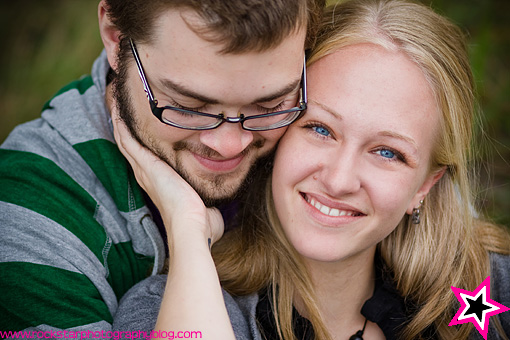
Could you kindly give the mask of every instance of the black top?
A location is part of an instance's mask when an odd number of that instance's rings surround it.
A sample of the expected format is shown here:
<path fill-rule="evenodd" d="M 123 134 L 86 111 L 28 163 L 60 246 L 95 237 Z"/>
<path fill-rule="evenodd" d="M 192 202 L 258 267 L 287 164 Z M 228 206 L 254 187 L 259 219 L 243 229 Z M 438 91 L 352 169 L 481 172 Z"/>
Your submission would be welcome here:
<path fill-rule="evenodd" d="M 387 340 L 398 340 L 398 334 L 414 309 L 411 305 L 406 305 L 403 298 L 399 294 L 386 271 L 384 271 L 382 265 L 379 260 L 376 264 L 376 279 L 373 296 L 365 302 L 360 313 L 370 321 L 376 323 L 383 332 Z M 256 319 L 259 324 L 261 332 L 268 340 L 279 339 L 276 328 L 270 295 L 271 289 L 268 289 L 260 293 L 260 299 L 256 309 Z M 302 340 L 314 339 L 314 333 L 312 325 L 310 321 L 299 314 L 294 307 L 293 314 L 293 328 L 297 339 Z M 429 336 L 434 332 L 426 332 Z"/>

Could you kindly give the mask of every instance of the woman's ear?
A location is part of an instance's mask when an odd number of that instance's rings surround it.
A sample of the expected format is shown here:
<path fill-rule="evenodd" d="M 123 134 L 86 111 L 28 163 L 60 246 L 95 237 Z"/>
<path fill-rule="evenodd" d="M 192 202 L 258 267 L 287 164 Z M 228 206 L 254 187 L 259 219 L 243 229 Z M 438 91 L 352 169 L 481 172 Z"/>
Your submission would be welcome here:
<path fill-rule="evenodd" d="M 429 174 L 420 188 L 411 201 L 406 211 L 410 216 L 412 213 L 414 208 L 418 208 L 420 205 L 420 201 L 423 201 L 430 190 L 442 177 L 446 170 L 446 165 L 438 170 L 433 172 Z"/>
<path fill-rule="evenodd" d="M 108 14 L 108 7 L 105 1 L 101 0 L 98 6 L 98 18 L 100 34 L 106 51 L 109 63 L 113 70 L 117 70 L 117 56 L 119 49 L 120 36 L 120 32 L 111 21 Z"/>

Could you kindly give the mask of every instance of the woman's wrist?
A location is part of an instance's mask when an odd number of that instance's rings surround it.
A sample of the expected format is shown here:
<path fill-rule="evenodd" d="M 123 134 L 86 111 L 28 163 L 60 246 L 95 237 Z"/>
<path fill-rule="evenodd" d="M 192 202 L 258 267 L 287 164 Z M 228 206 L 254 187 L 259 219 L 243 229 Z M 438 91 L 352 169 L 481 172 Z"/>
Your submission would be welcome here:
<path fill-rule="evenodd" d="M 221 237 L 223 233 L 223 220 L 220 213 L 215 209 L 207 209 L 204 213 L 200 212 L 176 214 L 168 218 L 163 217 L 164 222 L 168 238 L 168 244 L 171 245 L 184 244 L 188 245 L 205 246 L 208 251 L 211 245 Z"/>
<path fill-rule="evenodd" d="M 206 232 L 205 230 L 188 225 L 184 225 L 179 228 L 167 228 L 167 236 L 170 253 L 171 254 L 175 252 L 180 252 L 182 251 L 186 253 L 191 252 L 195 252 L 201 250 L 209 252 L 210 250 L 210 241 L 211 237 L 210 232 Z"/>

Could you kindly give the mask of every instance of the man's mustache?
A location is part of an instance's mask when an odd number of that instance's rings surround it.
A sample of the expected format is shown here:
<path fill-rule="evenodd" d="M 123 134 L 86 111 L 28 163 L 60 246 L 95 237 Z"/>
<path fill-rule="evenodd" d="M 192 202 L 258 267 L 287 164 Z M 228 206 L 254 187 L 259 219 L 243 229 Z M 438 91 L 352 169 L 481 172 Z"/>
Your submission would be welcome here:
<path fill-rule="evenodd" d="M 174 143 L 173 150 L 176 151 L 181 151 L 185 150 L 198 155 L 205 158 L 213 158 L 211 159 L 217 158 L 221 159 L 222 158 L 221 154 L 205 145 L 201 144 L 199 145 L 186 141 L 179 141 Z M 266 141 L 262 139 L 258 139 L 247 146 L 238 156 L 243 156 L 249 153 L 253 150 L 259 149 L 263 147 Z"/>

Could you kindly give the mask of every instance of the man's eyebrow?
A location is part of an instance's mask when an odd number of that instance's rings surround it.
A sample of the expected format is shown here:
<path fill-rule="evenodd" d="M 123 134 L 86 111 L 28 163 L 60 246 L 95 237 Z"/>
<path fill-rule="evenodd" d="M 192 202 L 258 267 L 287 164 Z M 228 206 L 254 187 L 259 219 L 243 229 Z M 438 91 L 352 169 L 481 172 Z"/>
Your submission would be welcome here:
<path fill-rule="evenodd" d="M 253 101 L 252 104 L 270 102 L 274 100 L 289 94 L 290 93 L 294 91 L 299 87 L 301 81 L 301 77 L 300 79 L 295 80 L 276 92 L 262 97 L 260 97 Z"/>
<path fill-rule="evenodd" d="M 201 94 L 196 93 L 189 89 L 168 79 L 163 79 L 160 81 L 163 87 L 171 91 L 174 91 L 181 95 L 186 97 L 195 99 L 204 103 L 211 104 L 219 104 L 220 102 L 219 100 L 205 96 Z"/>
<path fill-rule="evenodd" d="M 221 104 L 220 100 L 208 97 L 197 93 L 181 85 L 174 82 L 169 79 L 162 79 L 160 82 L 163 87 L 171 91 L 177 92 L 179 94 L 186 97 L 195 99 L 204 103 L 211 104 Z M 299 79 L 295 80 L 276 92 L 256 99 L 250 104 L 269 102 L 276 99 L 288 94 L 297 89 L 301 81 L 300 77 Z"/>

